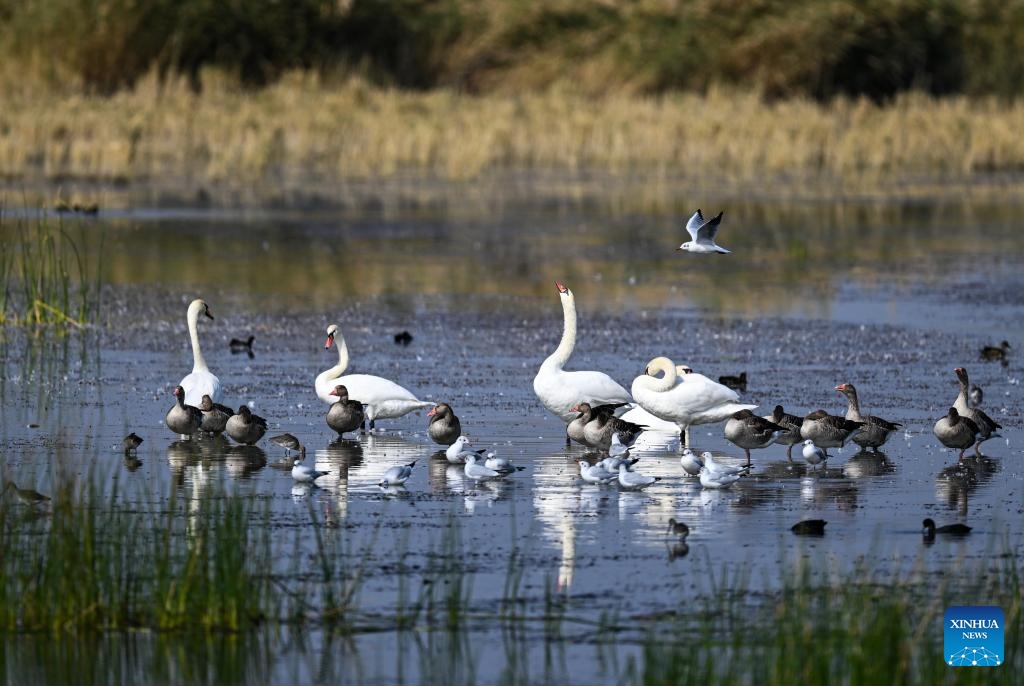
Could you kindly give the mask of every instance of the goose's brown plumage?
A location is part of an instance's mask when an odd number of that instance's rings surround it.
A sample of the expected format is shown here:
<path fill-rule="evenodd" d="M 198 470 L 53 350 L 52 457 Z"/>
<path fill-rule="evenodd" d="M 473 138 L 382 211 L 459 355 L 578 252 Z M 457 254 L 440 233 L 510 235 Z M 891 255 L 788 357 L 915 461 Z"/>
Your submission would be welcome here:
<path fill-rule="evenodd" d="M 190 436 L 199 430 L 202 420 L 202 413 L 198 408 L 185 404 L 185 392 L 183 386 L 179 385 L 174 388 L 175 403 L 165 417 L 166 424 L 173 432 L 183 436 Z"/>
<path fill-rule="evenodd" d="M 829 414 L 823 410 L 817 410 L 805 416 L 801 426 L 801 435 L 803 439 L 811 439 L 817 447 L 824 449 L 842 447 L 852 434 L 860 429 L 864 423 Z"/>
<path fill-rule="evenodd" d="M 326 421 L 329 427 L 337 432 L 340 438 L 346 432 L 354 431 L 365 422 L 365 414 L 363 406 L 358 400 L 350 400 L 346 386 L 338 384 L 330 394 L 339 398 L 330 408 L 326 416 Z"/>
<path fill-rule="evenodd" d="M 776 405 L 772 414 L 763 418 L 785 428 L 785 432 L 780 434 L 774 439 L 774 443 L 788 446 L 787 449 L 787 460 L 792 461 L 791 451 L 794 445 L 802 441 L 801 430 L 803 418 L 792 414 L 786 413 L 782 405 Z"/>
<path fill-rule="evenodd" d="M 460 420 L 448 404 L 442 402 L 434 406 L 428 413 L 429 418 L 428 433 L 431 439 L 439 444 L 447 446 L 452 445 L 462 432 Z"/>
<path fill-rule="evenodd" d="M 771 444 L 780 433 L 786 431 L 785 427 L 758 416 L 749 410 L 744 409 L 735 413 L 726 423 L 724 431 L 725 438 L 746 451 L 747 465 L 751 464 L 750 450 L 763 448 Z"/>
<path fill-rule="evenodd" d="M 959 367 L 954 370 L 959 383 L 959 392 L 953 406 L 961 416 L 968 418 L 976 425 L 978 430 L 974 449 L 976 455 L 981 456 L 980 446 L 982 442 L 998 435 L 997 430 L 1003 427 L 980 409 L 971 407 L 968 401 L 969 389 L 969 377 L 965 368 Z"/>
<path fill-rule="evenodd" d="M 852 436 L 851 440 L 863 448 L 871 448 L 876 451 L 889 439 L 890 435 L 902 426 L 902 424 L 891 422 L 873 415 L 863 416 L 860 411 L 857 391 L 853 384 L 843 383 L 835 387 L 835 390 L 844 394 L 848 402 L 848 407 L 845 417 L 848 420 L 865 423 L 863 429 Z"/>
<path fill-rule="evenodd" d="M 961 450 L 958 459 L 962 460 L 966 449 L 974 445 L 979 432 L 979 427 L 973 420 L 965 416 L 961 416 L 956 407 L 950 407 L 946 416 L 939 419 L 933 427 L 933 433 L 945 447 Z"/>
<path fill-rule="evenodd" d="M 242 405 L 236 414 L 229 418 L 225 427 L 225 432 L 236 442 L 248 445 L 255 444 L 267 431 L 267 422 L 263 417 L 253 414 L 247 405 Z"/>

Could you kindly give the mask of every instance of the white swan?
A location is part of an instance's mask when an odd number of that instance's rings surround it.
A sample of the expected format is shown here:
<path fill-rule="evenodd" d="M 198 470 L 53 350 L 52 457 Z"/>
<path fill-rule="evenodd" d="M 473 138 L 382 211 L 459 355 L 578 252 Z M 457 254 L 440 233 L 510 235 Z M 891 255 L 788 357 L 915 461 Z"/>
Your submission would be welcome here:
<path fill-rule="evenodd" d="M 556 286 L 560 294 L 564 320 L 563 335 L 557 348 L 542 364 L 534 380 L 534 392 L 545 407 L 567 423 L 577 415 L 570 409 L 583 401 L 594 406 L 611 403 L 631 402 L 630 394 L 619 384 L 606 374 L 595 371 L 563 371 L 575 347 L 577 328 L 576 306 L 573 294 L 566 286 L 556 281 Z"/>
<path fill-rule="evenodd" d="M 200 313 L 214 320 L 208 306 L 202 299 L 195 299 L 190 303 L 187 313 L 187 321 L 193 356 L 194 363 L 192 372 L 181 379 L 179 384 L 185 391 L 185 404 L 197 407 L 201 404 L 203 395 L 209 395 L 214 403 L 220 402 L 222 395 L 222 385 L 217 376 L 210 372 L 203 357 L 198 336 L 198 321 Z"/>
<path fill-rule="evenodd" d="M 734 413 L 744 409 L 752 409 L 757 406 L 738 403 L 739 397 L 734 391 L 701 375 L 684 374 L 681 383 L 677 383 L 677 370 L 672 361 L 665 357 L 657 357 L 649 362 L 644 374 L 635 378 L 632 385 L 632 392 L 636 403 L 658 418 L 676 423 L 685 438 L 685 445 L 689 447 L 689 426 L 725 421 Z M 656 376 L 659 372 L 663 374 L 660 378 Z"/>
<path fill-rule="evenodd" d="M 326 403 L 332 404 L 339 398 L 330 394 L 338 384 L 346 386 L 350 398 L 366 405 L 365 414 L 371 430 L 375 427 L 375 419 L 390 419 L 397 418 L 415 410 L 432 407 L 435 403 L 419 400 L 408 390 L 394 382 L 378 376 L 362 374 L 353 374 L 342 376 L 348 365 L 349 356 L 346 342 L 340 329 L 335 323 L 327 327 L 327 338 L 324 349 L 329 349 L 333 344 L 337 344 L 339 361 L 337 365 L 322 372 L 316 377 L 315 386 L 318 397 Z"/>

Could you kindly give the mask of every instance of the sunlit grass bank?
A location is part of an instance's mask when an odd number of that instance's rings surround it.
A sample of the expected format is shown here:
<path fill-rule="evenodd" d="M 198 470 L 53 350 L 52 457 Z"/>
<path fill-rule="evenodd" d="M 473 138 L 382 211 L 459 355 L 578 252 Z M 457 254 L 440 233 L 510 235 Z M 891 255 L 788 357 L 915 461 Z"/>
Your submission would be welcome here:
<path fill-rule="evenodd" d="M 753 94 L 712 90 L 707 95 L 617 96 L 586 97 L 565 89 L 518 95 L 465 96 L 450 90 L 407 92 L 374 88 L 356 79 L 334 87 L 297 75 L 259 92 L 240 92 L 223 83 L 195 96 L 181 83 L 158 89 L 154 78 L 109 98 L 13 93 L 0 113 L 0 174 L 10 187 L 92 182 L 193 188 L 199 195 L 258 188 L 271 198 L 287 189 L 297 193 L 357 181 L 410 178 L 472 181 L 511 171 L 590 179 L 594 174 L 691 184 L 706 188 L 787 187 L 801 194 L 876 192 L 892 193 L 935 183 L 1017 183 L 1024 166 L 1024 105 L 987 98 L 903 96 L 888 105 L 840 98 L 825 106 L 803 98 L 768 102 Z"/>

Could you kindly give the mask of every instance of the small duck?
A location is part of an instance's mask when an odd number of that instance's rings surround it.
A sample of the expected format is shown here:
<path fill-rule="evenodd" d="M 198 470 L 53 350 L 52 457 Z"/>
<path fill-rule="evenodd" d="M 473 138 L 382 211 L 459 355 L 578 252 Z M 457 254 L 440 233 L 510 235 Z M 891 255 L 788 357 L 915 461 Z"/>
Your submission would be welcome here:
<path fill-rule="evenodd" d="M 814 467 L 826 461 L 827 461 L 827 453 L 815 444 L 813 440 L 808 439 L 803 442 L 802 454 L 806 462 Z"/>
<path fill-rule="evenodd" d="M 936 534 L 948 534 L 954 536 L 967 536 L 973 528 L 961 523 L 946 525 L 937 528 L 935 522 L 930 518 L 925 518 L 922 523 L 923 528 L 922 532 L 925 540 L 930 541 L 934 540 Z"/>
<path fill-rule="evenodd" d="M 32 506 L 41 505 L 51 500 L 51 498 L 32 489 L 20 488 L 12 481 L 8 481 L 3 490 L 13 489 L 17 498 L 23 503 Z"/>
<path fill-rule="evenodd" d="M 166 425 L 175 433 L 183 437 L 191 436 L 198 431 L 202 423 L 202 413 L 198 408 L 185 404 L 185 392 L 182 386 L 178 385 L 174 389 L 175 404 L 168 412 L 165 418 Z"/>
<path fill-rule="evenodd" d="M 380 488 L 385 488 L 389 486 L 401 486 L 405 484 L 411 476 L 413 468 L 418 461 L 418 459 L 404 465 L 393 466 L 385 472 L 379 484 Z"/>
<path fill-rule="evenodd" d="M 407 330 L 403 330 L 403 331 L 394 335 L 394 340 L 395 344 L 399 344 L 403 346 L 407 346 L 413 341 L 413 337 Z"/>
<path fill-rule="evenodd" d="M 827 521 L 819 519 L 802 520 L 791 527 L 791 531 L 797 535 L 823 536 L 825 532 L 825 528 Z"/>
<path fill-rule="evenodd" d="M 430 419 L 428 427 L 428 434 L 433 441 L 441 445 L 450 446 L 461 434 L 461 423 L 449 404 L 442 402 L 435 405 L 427 414 Z"/>
<path fill-rule="evenodd" d="M 747 386 L 747 374 L 745 371 L 737 375 L 721 375 L 718 380 L 721 384 L 740 392 L 746 392 Z"/>
<path fill-rule="evenodd" d="M 326 416 L 326 421 L 329 427 L 337 432 L 341 439 L 346 432 L 354 431 L 365 422 L 365 413 L 363 404 L 356 400 L 350 400 L 346 386 L 338 385 L 330 392 L 330 396 L 336 396 L 340 399 L 331 405 Z"/>
<path fill-rule="evenodd" d="M 125 455 L 136 454 L 139 446 L 143 441 L 143 439 L 133 432 L 124 438 L 122 442 L 123 450 Z"/>
<path fill-rule="evenodd" d="M 291 474 L 294 480 L 301 483 L 315 482 L 315 480 L 330 473 L 326 471 L 319 471 L 309 466 L 302 464 L 301 458 L 296 458 L 293 463 Z"/>
<path fill-rule="evenodd" d="M 253 353 L 252 348 L 255 336 L 249 335 L 246 339 L 232 338 L 229 343 L 229 349 L 232 354 L 244 353 L 248 353 L 251 359 Z"/>
<path fill-rule="evenodd" d="M 237 413 L 228 419 L 225 429 L 228 436 L 239 443 L 250 445 L 254 444 L 263 437 L 267 430 L 267 423 L 265 419 L 252 413 L 248 406 L 242 404 Z"/>
<path fill-rule="evenodd" d="M 673 535 L 678 536 L 684 539 L 689 535 L 689 527 L 685 522 L 679 521 L 673 518 L 668 519 L 668 532 Z"/>
<path fill-rule="evenodd" d="M 218 403 L 214 403 L 210 395 L 204 393 L 199 407 L 203 418 L 200 426 L 200 430 L 209 434 L 219 434 L 224 432 L 228 421 L 235 412 L 229 407 Z"/>
<path fill-rule="evenodd" d="M 1006 361 L 1009 351 L 1011 347 L 1008 341 L 1004 340 L 997 346 L 991 346 L 987 345 L 981 348 L 980 353 L 981 359 L 988 361 Z"/>

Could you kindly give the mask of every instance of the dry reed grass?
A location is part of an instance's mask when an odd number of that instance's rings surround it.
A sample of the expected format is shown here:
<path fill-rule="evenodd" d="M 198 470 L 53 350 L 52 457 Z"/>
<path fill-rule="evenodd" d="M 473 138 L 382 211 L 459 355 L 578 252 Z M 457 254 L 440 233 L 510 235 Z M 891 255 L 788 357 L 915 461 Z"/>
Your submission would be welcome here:
<path fill-rule="evenodd" d="M 971 182 L 993 175 L 1013 175 L 1024 169 L 1024 104 L 963 97 L 939 99 L 909 94 L 884 107 L 865 100 L 837 100 L 825 106 L 803 98 L 767 103 L 757 95 L 711 89 L 706 95 L 618 96 L 585 97 L 564 86 L 540 93 L 470 97 L 446 89 L 416 93 L 374 88 L 359 80 L 329 86 L 308 75 L 297 74 L 257 93 L 232 89 L 224 79 L 198 97 L 180 83 L 158 87 L 155 78 L 108 98 L 73 95 L 10 93 L 0 114 L 0 176 L 21 185 L 78 180 L 161 184 L 173 179 L 214 187 L 285 186 L 299 189 L 308 184 L 413 176 L 452 180 L 474 180 L 495 172 L 519 170 L 580 176 L 594 173 L 692 181 L 723 186 L 809 185 L 823 187 L 889 188 L 895 183 Z"/>

